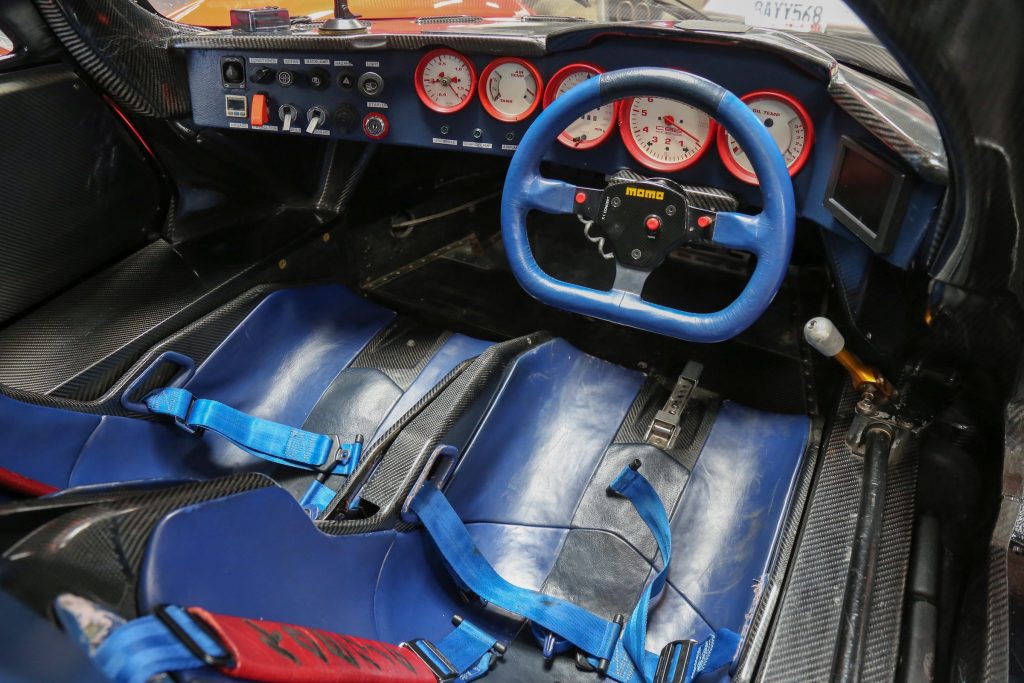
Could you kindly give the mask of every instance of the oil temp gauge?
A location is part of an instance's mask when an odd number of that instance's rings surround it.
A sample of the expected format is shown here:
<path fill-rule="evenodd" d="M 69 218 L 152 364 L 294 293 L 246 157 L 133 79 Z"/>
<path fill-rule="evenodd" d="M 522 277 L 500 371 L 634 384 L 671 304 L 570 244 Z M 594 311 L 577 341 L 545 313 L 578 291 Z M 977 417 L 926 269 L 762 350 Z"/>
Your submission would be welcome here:
<path fill-rule="evenodd" d="M 809 156 L 813 140 L 813 127 L 810 117 L 800 102 L 791 96 L 778 91 L 764 90 L 750 93 L 741 98 L 763 123 L 781 151 L 790 176 L 795 175 L 805 164 Z M 717 141 L 719 153 L 725 165 L 733 175 L 747 183 L 758 184 L 749 159 L 737 142 L 724 128 L 720 128 Z"/>
<path fill-rule="evenodd" d="M 500 121 L 511 122 L 520 121 L 530 116 L 537 108 L 540 103 L 543 84 L 539 73 L 533 65 L 522 59 L 511 57 L 493 60 L 480 75 L 480 98 L 484 108 L 489 114 Z"/>

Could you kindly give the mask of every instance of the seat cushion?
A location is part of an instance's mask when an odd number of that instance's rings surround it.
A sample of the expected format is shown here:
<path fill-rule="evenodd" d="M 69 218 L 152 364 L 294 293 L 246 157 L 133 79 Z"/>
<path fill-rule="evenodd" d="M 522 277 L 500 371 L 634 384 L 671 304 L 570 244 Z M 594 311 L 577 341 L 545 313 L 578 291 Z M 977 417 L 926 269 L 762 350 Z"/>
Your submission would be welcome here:
<path fill-rule="evenodd" d="M 567 598 L 607 618 L 630 610 L 656 565 L 654 544 L 628 501 L 606 494 L 606 486 L 623 465 L 638 457 L 671 516 L 675 556 L 668 587 L 652 610 L 648 649 L 656 651 L 669 640 L 705 637 L 718 627 L 740 631 L 758 597 L 757 586 L 773 563 L 780 533 L 794 496 L 809 430 L 807 417 L 761 413 L 728 402 L 705 405 L 692 441 L 692 459 L 635 442 L 636 426 L 625 423 L 649 412 L 641 375 L 591 358 L 558 339 L 524 353 L 511 367 L 471 441 L 446 493 L 483 553 L 501 574 L 519 585 Z M 500 637 L 514 638 L 521 622 L 495 608 L 466 603 L 421 528 L 332 537 L 317 531 L 285 493 L 270 488 L 180 509 L 159 523 L 151 538 L 138 592 L 142 610 L 164 602 L 202 606 L 213 611 L 298 623 L 391 642 L 417 637 L 440 638 L 448 631 L 452 613 L 462 614 Z M 545 669 L 535 648 L 521 638 L 488 680 L 573 680 L 582 674 L 562 664 Z"/>

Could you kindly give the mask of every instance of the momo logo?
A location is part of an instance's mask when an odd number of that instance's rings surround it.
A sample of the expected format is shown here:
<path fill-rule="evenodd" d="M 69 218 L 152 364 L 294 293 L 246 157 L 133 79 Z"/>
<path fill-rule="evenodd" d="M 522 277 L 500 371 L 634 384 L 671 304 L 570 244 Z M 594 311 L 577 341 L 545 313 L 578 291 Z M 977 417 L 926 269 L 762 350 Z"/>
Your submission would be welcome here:
<path fill-rule="evenodd" d="M 659 200 L 663 200 L 665 195 L 664 191 L 628 186 L 625 189 L 625 195 L 628 197 L 635 197 Z"/>

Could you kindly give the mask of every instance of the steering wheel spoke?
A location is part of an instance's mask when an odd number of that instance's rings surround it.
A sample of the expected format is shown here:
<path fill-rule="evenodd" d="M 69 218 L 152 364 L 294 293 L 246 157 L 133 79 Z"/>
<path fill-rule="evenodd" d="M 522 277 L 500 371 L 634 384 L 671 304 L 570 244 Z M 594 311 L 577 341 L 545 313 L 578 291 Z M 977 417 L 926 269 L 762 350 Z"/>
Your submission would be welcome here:
<path fill-rule="evenodd" d="M 711 241 L 719 246 L 758 254 L 761 250 L 761 242 L 765 230 L 763 214 L 750 215 L 733 212 L 722 212 L 716 214 L 713 221 L 714 230 Z"/>
<path fill-rule="evenodd" d="M 576 186 L 562 181 L 552 179 L 537 175 L 532 181 L 529 191 L 525 195 L 525 203 L 527 208 L 551 214 L 569 214 L 578 213 L 580 208 L 587 204 L 587 197 L 593 197 L 599 199 L 600 191 Z M 576 201 L 580 198 L 584 198 L 583 202 Z"/>
<path fill-rule="evenodd" d="M 640 297 L 644 286 L 652 271 L 647 269 L 640 269 L 631 267 L 616 263 L 615 279 L 612 287 L 613 291 L 626 292 Z"/>

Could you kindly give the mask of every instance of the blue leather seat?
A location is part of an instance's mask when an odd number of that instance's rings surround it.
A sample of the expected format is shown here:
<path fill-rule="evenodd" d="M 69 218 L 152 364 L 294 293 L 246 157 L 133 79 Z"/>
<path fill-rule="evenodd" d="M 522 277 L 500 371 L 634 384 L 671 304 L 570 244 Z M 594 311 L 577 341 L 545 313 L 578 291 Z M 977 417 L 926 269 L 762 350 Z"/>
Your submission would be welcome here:
<path fill-rule="evenodd" d="M 652 571 L 656 546 L 628 501 L 606 495 L 606 486 L 625 464 L 640 457 L 643 471 L 659 493 L 672 519 L 674 558 L 668 588 L 651 611 L 648 650 L 658 651 L 665 642 L 682 638 L 702 639 L 718 627 L 741 631 L 759 596 L 758 585 L 770 570 L 802 467 L 810 425 L 806 417 L 762 413 L 728 402 L 710 406 L 694 438 L 693 460 L 640 443 L 628 425 L 643 411 L 643 376 L 586 355 L 560 340 L 551 340 L 521 355 L 514 363 L 465 448 L 446 493 L 485 556 L 501 574 L 516 584 L 567 598 L 609 619 L 617 612 L 628 613 Z M 163 519 L 152 532 L 140 577 L 138 600 L 142 612 L 162 603 L 200 606 L 215 612 L 296 623 L 395 643 L 417 637 L 440 639 L 450 629 L 450 617 L 457 612 L 506 639 L 515 636 L 521 624 L 495 608 L 465 603 L 423 530 L 387 530 L 331 537 L 314 527 L 287 492 L 271 487 L 182 508 Z M 537 650 L 521 637 L 487 680 L 591 680 L 595 675 L 579 673 L 565 658 L 545 669 Z"/>
<path fill-rule="evenodd" d="M 350 367 L 396 320 L 396 315 L 336 285 L 275 291 L 266 297 L 196 370 L 186 387 L 199 397 L 218 400 L 258 417 L 350 437 L 360 432 L 368 439 L 387 428 L 457 364 L 483 351 L 489 343 L 456 334 L 437 336 L 425 356 L 393 352 L 404 386 L 377 367 Z M 241 471 L 269 472 L 273 465 L 250 455 L 214 434 L 191 435 L 163 421 L 81 413 L 31 404 L 0 395 L 0 466 L 60 488 L 91 484 L 159 479 L 205 479 Z M 330 431 L 334 428 L 352 430 L 350 434 Z"/>

